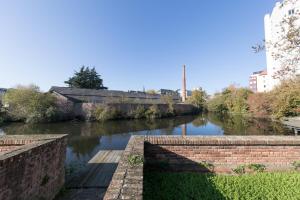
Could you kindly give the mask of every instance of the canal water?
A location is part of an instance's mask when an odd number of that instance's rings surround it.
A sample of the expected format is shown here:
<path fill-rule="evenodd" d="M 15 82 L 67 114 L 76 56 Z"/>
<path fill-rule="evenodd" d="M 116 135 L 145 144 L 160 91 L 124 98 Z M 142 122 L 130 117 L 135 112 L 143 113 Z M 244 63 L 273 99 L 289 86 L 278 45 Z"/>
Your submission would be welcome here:
<path fill-rule="evenodd" d="M 30 125 L 31 124 L 14 123 L 5 125 L 0 128 L 0 134 L 7 134 L 11 135 L 16 134 L 68 134 L 68 141 L 66 166 L 73 169 L 79 170 L 100 150 L 124 150 L 131 135 L 204 135 L 208 136 L 229 135 L 290 135 L 294 133 L 280 123 L 271 121 L 266 119 L 259 119 L 247 118 L 237 115 L 232 116 L 209 113 L 205 114 L 189 116 L 184 116 L 155 120 L 129 120 L 109 121 L 101 123 L 79 122 L 68 122 Z"/>

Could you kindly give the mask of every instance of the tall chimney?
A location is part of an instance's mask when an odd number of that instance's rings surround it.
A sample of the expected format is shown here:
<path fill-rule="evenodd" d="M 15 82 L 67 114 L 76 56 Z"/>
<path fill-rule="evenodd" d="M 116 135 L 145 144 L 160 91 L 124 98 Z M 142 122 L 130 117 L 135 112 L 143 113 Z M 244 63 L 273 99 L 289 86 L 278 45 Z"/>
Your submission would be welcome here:
<path fill-rule="evenodd" d="M 183 83 L 182 88 L 182 102 L 185 102 L 187 97 L 186 94 L 187 94 L 186 91 L 186 67 L 187 66 L 183 65 L 183 73 L 182 82 L 183 80 L 182 85 Z"/>

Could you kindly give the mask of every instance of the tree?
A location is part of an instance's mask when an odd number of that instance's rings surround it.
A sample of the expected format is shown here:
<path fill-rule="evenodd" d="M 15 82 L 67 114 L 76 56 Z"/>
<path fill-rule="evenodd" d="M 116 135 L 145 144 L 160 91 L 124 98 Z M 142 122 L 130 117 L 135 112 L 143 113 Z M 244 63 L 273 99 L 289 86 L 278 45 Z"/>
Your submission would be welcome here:
<path fill-rule="evenodd" d="M 89 67 L 82 66 L 79 71 L 80 72 L 75 71 L 75 73 L 73 77 L 69 78 L 69 80 L 64 82 L 70 87 L 78 88 L 95 89 L 106 89 L 108 88 L 103 86 L 103 81 L 100 77 L 100 75 L 96 72 L 95 68 L 90 69 Z"/>
<path fill-rule="evenodd" d="M 156 90 L 152 89 L 148 90 L 147 89 L 146 93 L 149 94 L 153 95 L 158 94 Z"/>
<path fill-rule="evenodd" d="M 6 92 L 4 96 L 4 104 L 8 106 L 7 110 L 8 116 L 13 120 L 20 121 L 24 121 L 28 123 L 47 122 L 54 121 L 57 113 L 56 114 L 55 97 L 48 93 L 41 93 L 38 87 L 33 85 L 28 86 L 18 86 L 17 88 L 11 89 Z"/>
<path fill-rule="evenodd" d="M 272 49 L 274 50 L 271 52 L 273 59 L 276 60 L 280 68 L 274 73 L 272 78 L 282 80 L 293 77 L 292 75 L 296 72 L 297 67 L 299 67 L 300 63 L 300 27 L 299 29 L 300 12 L 297 10 L 293 10 L 293 14 L 286 17 L 280 22 L 279 26 L 280 30 L 277 32 L 280 32 L 279 37 L 277 41 L 272 41 L 264 40 L 262 44 L 258 44 L 252 47 L 255 53 L 260 52 L 264 50 L 269 51 Z M 280 6 L 287 6 L 296 7 L 299 0 L 284 0 Z"/>
<path fill-rule="evenodd" d="M 192 104 L 198 108 L 198 109 L 202 110 L 206 110 L 207 108 L 207 103 L 206 105 L 207 99 L 207 94 L 204 90 L 200 89 L 198 90 L 196 90 L 192 91 L 192 94 L 190 98 L 189 96 L 188 102 Z"/>

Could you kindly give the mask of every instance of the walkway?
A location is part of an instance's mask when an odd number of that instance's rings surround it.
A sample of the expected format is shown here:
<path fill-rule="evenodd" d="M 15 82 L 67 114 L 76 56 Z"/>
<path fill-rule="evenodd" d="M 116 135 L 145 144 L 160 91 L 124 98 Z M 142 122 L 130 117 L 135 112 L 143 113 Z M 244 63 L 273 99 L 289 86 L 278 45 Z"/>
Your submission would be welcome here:
<path fill-rule="evenodd" d="M 79 175 L 75 177 L 66 184 L 66 188 L 68 189 L 68 193 L 61 199 L 65 200 L 99 200 L 103 199 L 106 190 L 109 185 L 113 175 L 116 169 L 121 156 L 123 152 L 118 150 L 113 151 L 112 149 L 107 151 L 99 151 L 88 163 L 85 169 Z"/>

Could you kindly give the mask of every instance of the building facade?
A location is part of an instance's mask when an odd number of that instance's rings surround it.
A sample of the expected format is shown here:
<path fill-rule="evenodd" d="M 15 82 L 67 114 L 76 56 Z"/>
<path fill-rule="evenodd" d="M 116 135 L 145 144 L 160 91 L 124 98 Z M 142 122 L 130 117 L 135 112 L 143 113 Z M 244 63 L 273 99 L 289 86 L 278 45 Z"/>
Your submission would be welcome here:
<path fill-rule="evenodd" d="M 279 84 L 281 79 L 288 78 L 292 76 L 300 76 L 300 71 L 299 62 L 296 63 L 292 71 L 280 78 L 277 77 L 278 72 L 284 68 L 287 60 L 292 60 L 296 56 L 300 54 L 299 49 L 289 49 L 287 50 L 282 48 L 287 43 L 283 41 L 286 37 L 288 28 L 287 24 L 282 21 L 295 17 L 299 18 L 300 10 L 300 0 L 285 0 L 281 2 L 277 2 L 271 14 L 267 14 L 264 19 L 265 29 L 266 55 L 267 63 L 268 80 L 267 91 L 272 90 L 275 86 Z M 295 23 L 296 29 L 300 28 L 300 21 L 296 19 Z M 285 31 L 282 29 L 285 28 Z"/>
<path fill-rule="evenodd" d="M 269 77 L 268 76 L 267 70 L 261 70 L 263 71 L 254 72 L 249 78 L 249 88 L 254 92 L 267 92 L 268 90 Z"/>

